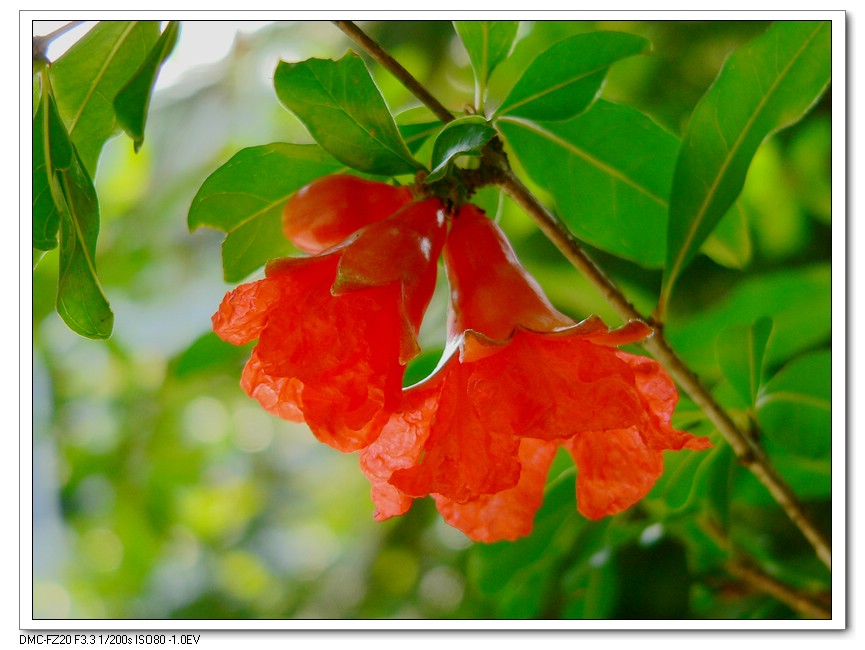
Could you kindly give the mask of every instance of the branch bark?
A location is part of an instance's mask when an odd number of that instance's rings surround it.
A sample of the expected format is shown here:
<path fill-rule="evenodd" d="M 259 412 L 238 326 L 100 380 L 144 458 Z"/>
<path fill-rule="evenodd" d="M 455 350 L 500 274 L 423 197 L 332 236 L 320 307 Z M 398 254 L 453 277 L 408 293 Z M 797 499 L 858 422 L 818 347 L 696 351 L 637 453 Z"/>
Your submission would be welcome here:
<path fill-rule="evenodd" d="M 810 619 L 832 619 L 831 605 L 827 606 L 810 597 L 796 591 L 772 577 L 766 574 L 749 564 L 739 561 L 733 561 L 728 566 L 731 573 L 753 588 L 776 598 L 804 617 Z"/>
<path fill-rule="evenodd" d="M 586 253 L 578 241 L 561 221 L 543 205 L 511 170 L 506 158 L 503 154 L 495 161 L 500 171 L 497 185 L 505 192 L 529 215 L 572 265 L 584 275 L 611 305 L 623 320 L 641 320 L 653 326 L 654 333 L 642 346 L 663 365 L 678 384 L 706 414 L 732 448 L 738 459 L 765 487 L 812 546 L 821 562 L 831 569 L 831 548 L 825 537 L 808 516 L 790 488 L 773 466 L 760 445 L 749 435 L 738 428 L 723 408 L 675 352 L 664 337 L 662 325 L 638 312 L 614 283 Z M 400 80 L 409 90 L 445 123 L 454 119 L 450 112 L 437 100 L 404 68 L 352 22 L 340 21 L 336 24 L 378 62 Z"/>

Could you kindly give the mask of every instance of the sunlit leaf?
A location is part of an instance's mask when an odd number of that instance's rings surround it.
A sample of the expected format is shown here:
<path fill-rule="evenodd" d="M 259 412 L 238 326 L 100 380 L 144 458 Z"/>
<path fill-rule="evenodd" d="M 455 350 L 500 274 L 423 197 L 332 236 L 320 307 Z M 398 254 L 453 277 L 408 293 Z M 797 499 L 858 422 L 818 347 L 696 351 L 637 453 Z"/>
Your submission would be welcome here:
<path fill-rule="evenodd" d="M 73 148 L 50 94 L 46 92 L 42 98 L 33 121 L 32 145 L 33 155 L 33 225 L 33 247 L 42 250 L 50 250 L 58 245 L 57 236 L 60 220 L 60 214 L 65 205 L 56 177 L 56 171 L 68 169 L 72 162 Z"/>
<path fill-rule="evenodd" d="M 536 58 L 516 83 L 496 113 L 496 117 L 510 115 L 538 121 L 553 120 L 565 120 L 575 117 L 587 109 L 600 91 L 609 66 L 616 61 L 645 52 L 650 48 L 650 43 L 642 37 L 622 32 L 606 32 L 600 31 L 576 35 L 556 43 Z"/>
<path fill-rule="evenodd" d="M 707 93 L 692 114 L 677 160 L 671 195 L 665 275 L 662 290 L 662 303 L 666 303 L 675 280 L 735 200 L 742 188 L 750 162 L 759 145 L 768 135 L 795 122 L 807 112 L 827 87 L 831 74 L 831 22 L 784 21 L 774 24 L 765 34 L 732 55 Z"/>
<path fill-rule="evenodd" d="M 720 367 L 726 378 L 747 404 L 754 405 L 760 388 L 763 382 L 763 367 L 764 355 L 772 328 L 772 320 L 768 317 L 763 317 L 747 325 L 738 324 L 729 326 L 720 332 L 716 341 L 716 350 Z"/>
<path fill-rule="evenodd" d="M 443 128 L 434 141 L 431 164 L 433 168 L 425 181 L 433 182 L 442 178 L 445 174 L 451 162 L 457 157 L 463 155 L 479 155 L 484 145 L 496 135 L 496 131 L 481 116 L 470 116 L 457 119 L 449 123 Z"/>
<path fill-rule="evenodd" d="M 738 200 L 729 210 L 703 244 L 701 251 L 717 263 L 726 267 L 734 269 L 744 269 L 752 258 L 752 243 L 747 212 L 741 200 Z"/>
<path fill-rule="evenodd" d="M 97 275 L 95 264 L 95 252 L 99 229 L 99 208 L 96 193 L 91 180 L 77 155 L 69 168 L 61 172 L 60 184 L 67 208 L 61 212 L 60 227 L 60 239 L 59 276 L 56 308 L 59 314 L 72 330 L 88 338 L 107 339 L 112 333 L 114 317 Z"/>
<path fill-rule="evenodd" d="M 487 82 L 494 69 L 509 55 L 515 39 L 519 25 L 518 21 L 454 21 L 454 27 L 468 53 L 479 90 L 483 93 L 487 87 Z"/>
<path fill-rule="evenodd" d="M 205 226 L 228 233 L 223 249 L 223 268 L 226 281 L 238 281 L 271 259 L 292 250 L 292 246 L 282 233 L 281 220 L 282 209 L 292 194 L 304 185 L 319 177 L 344 169 L 342 165 L 316 146 L 275 143 L 241 150 L 207 178 L 194 198 L 188 214 L 188 227 L 192 230 Z"/>
<path fill-rule="evenodd" d="M 50 67 L 51 80 L 59 109 L 70 136 L 90 176 L 94 176 L 99 155 L 106 140 L 116 133 L 119 127 L 113 104 L 117 94 L 140 68 L 159 36 L 159 23 L 155 21 L 101 21 Z"/>
<path fill-rule="evenodd" d="M 552 194 L 558 212 L 576 236 L 601 249 L 634 261 L 646 267 L 659 267 L 663 264 L 668 195 L 678 140 L 648 117 L 632 108 L 598 100 L 589 111 L 571 121 L 540 124 L 509 117 L 500 120 L 497 125 L 524 168 L 536 183 Z"/>
<path fill-rule="evenodd" d="M 318 143 L 333 156 L 350 167 L 372 174 L 393 175 L 416 172 L 421 166 L 413 158 L 401 137 L 390 112 L 364 63 L 356 54 L 350 52 L 338 60 L 310 59 L 295 63 L 280 61 L 276 69 L 274 80 L 277 95 L 281 102 L 298 117 Z"/>
<path fill-rule="evenodd" d="M 178 21 L 170 21 L 142 65 L 132 78 L 118 93 L 114 100 L 114 107 L 119 124 L 133 140 L 135 151 L 138 152 L 143 142 L 146 119 L 154 84 L 161 67 L 173 50 L 177 42 L 179 26 Z"/>

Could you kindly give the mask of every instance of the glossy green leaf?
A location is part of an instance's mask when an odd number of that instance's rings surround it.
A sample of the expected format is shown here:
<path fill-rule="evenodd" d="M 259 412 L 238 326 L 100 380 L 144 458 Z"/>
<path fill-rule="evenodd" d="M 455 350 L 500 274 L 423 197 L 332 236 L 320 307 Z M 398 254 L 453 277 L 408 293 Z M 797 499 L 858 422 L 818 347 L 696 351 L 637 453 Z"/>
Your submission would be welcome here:
<path fill-rule="evenodd" d="M 135 151 L 138 152 L 143 142 L 146 119 L 153 88 L 161 67 L 176 45 L 178 36 L 179 26 L 178 21 L 170 21 L 142 65 L 132 78 L 118 93 L 114 100 L 114 108 L 120 125 L 134 142 Z"/>
<path fill-rule="evenodd" d="M 747 212 L 741 200 L 738 200 L 720 221 L 716 227 L 703 244 L 701 251 L 718 264 L 729 268 L 743 270 L 751 260 L 753 248 Z"/>
<path fill-rule="evenodd" d="M 482 102 L 488 80 L 497 65 L 507 58 L 511 51 L 519 26 L 519 21 L 454 21 L 454 27 L 469 55 L 479 92 L 479 98 Z"/>
<path fill-rule="evenodd" d="M 310 59 L 295 63 L 280 61 L 276 69 L 274 80 L 277 96 L 283 104 L 298 117 L 318 143 L 334 157 L 352 168 L 372 174 L 389 175 L 413 173 L 421 167 L 413 158 L 401 137 L 390 112 L 381 94 L 360 57 L 350 52 L 338 60 Z"/>
<path fill-rule="evenodd" d="M 469 116 L 452 121 L 445 125 L 434 141 L 431 162 L 432 170 L 425 180 L 429 183 L 443 178 L 451 162 L 457 157 L 463 155 L 480 155 L 483 146 L 496 135 L 496 131 L 481 116 Z"/>
<path fill-rule="evenodd" d="M 54 94 L 68 132 L 90 176 L 94 176 L 99 155 L 106 140 L 116 133 L 119 128 L 114 108 L 114 100 L 117 94 L 139 70 L 159 36 L 159 23 L 155 21 L 104 21 L 99 23 L 52 65 L 50 71 Z"/>
<path fill-rule="evenodd" d="M 68 169 L 72 163 L 73 147 L 69 139 L 52 97 L 46 92 L 40 101 L 33 123 L 32 141 L 33 155 L 33 202 L 32 247 L 45 251 L 55 248 L 58 244 L 57 236 L 60 220 L 60 214 L 65 205 L 55 174 L 60 170 Z"/>
<path fill-rule="evenodd" d="M 719 365 L 723 374 L 744 401 L 751 406 L 755 404 L 758 392 L 763 382 L 764 355 L 773 324 L 770 317 L 763 317 L 748 325 L 738 324 L 729 326 L 720 332 L 716 341 L 716 351 Z"/>
<path fill-rule="evenodd" d="M 719 332 L 731 325 L 752 323 L 763 317 L 770 317 L 773 321 L 772 344 L 765 352 L 765 364 L 770 365 L 781 363 L 799 353 L 822 343 L 831 337 L 831 268 L 827 265 L 820 264 L 807 267 L 786 269 L 773 273 L 750 277 L 739 284 L 715 305 L 703 309 L 687 321 L 671 320 L 664 329 L 672 346 L 691 368 L 702 377 L 711 380 L 719 378 L 719 369 L 715 352 L 715 340 Z"/>
<path fill-rule="evenodd" d="M 831 351 L 823 350 L 807 354 L 792 361 L 767 382 L 760 392 L 758 402 L 758 417 L 765 446 L 771 457 L 773 452 L 794 455 L 815 461 L 828 462 L 831 449 L 831 406 L 832 392 Z"/>
<path fill-rule="evenodd" d="M 498 121 L 499 129 L 522 165 L 534 181 L 553 196 L 558 212 L 576 236 L 601 249 L 648 267 L 660 267 L 664 261 L 667 201 L 678 140 L 639 111 L 628 107 L 598 100 L 589 111 L 571 121 L 540 124 L 508 117 Z"/>
<path fill-rule="evenodd" d="M 768 135 L 793 123 L 802 117 L 823 93 L 831 78 L 831 22 L 784 21 L 776 23 L 763 35 L 733 54 L 692 114 L 677 160 L 671 195 L 665 275 L 662 290 L 662 303 L 666 303 L 676 278 L 735 200 L 742 188 L 750 162 L 759 145 Z"/>
<path fill-rule="evenodd" d="M 613 62 L 648 51 L 651 46 L 647 39 L 629 33 L 600 31 L 576 35 L 556 43 L 536 58 L 517 82 L 496 112 L 497 117 L 508 115 L 541 121 L 570 119 L 585 111 L 598 95 L 609 67 Z"/>
<path fill-rule="evenodd" d="M 88 338 L 106 339 L 112 334 L 114 317 L 97 275 L 95 264 L 95 253 L 100 223 L 98 200 L 91 180 L 79 157 L 76 156 L 69 168 L 60 173 L 60 185 L 66 205 L 61 214 L 59 231 L 60 235 L 59 275 L 56 307 L 59 314 L 72 330 Z"/>
<path fill-rule="evenodd" d="M 207 178 L 194 198 L 188 214 L 188 227 L 192 230 L 205 226 L 228 233 L 223 249 L 223 267 L 226 280 L 232 282 L 243 278 L 270 259 L 291 250 L 291 245 L 282 233 L 281 222 L 282 208 L 294 192 L 304 185 L 319 177 L 339 171 L 345 168 L 317 146 L 274 143 L 241 150 Z"/>

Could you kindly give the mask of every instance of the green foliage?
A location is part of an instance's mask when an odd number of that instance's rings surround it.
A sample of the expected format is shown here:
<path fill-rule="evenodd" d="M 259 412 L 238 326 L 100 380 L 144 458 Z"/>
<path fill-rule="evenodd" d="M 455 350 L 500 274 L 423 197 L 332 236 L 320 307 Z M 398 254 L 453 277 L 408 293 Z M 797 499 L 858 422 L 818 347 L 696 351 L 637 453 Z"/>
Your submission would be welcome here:
<path fill-rule="evenodd" d="M 412 157 L 401 137 L 388 108 L 362 60 L 355 54 L 350 52 L 337 61 L 312 59 L 294 63 L 279 61 L 274 77 L 274 83 L 279 100 L 300 119 L 319 144 L 333 156 L 350 167 L 372 174 L 393 175 L 417 171 L 419 165 Z"/>
<path fill-rule="evenodd" d="M 69 133 L 89 174 L 95 175 L 98 158 L 104 144 L 118 130 L 118 121 L 114 106 L 115 97 L 134 77 L 159 37 L 159 24 L 152 21 L 105 21 L 98 24 L 51 66 L 51 80 L 59 108 Z"/>
<path fill-rule="evenodd" d="M 189 210 L 187 221 L 190 231 L 205 226 L 227 233 L 222 252 L 224 275 L 227 282 L 239 281 L 263 265 L 267 260 L 283 256 L 293 248 L 282 234 L 281 216 L 284 205 L 295 191 L 316 178 L 343 169 L 342 165 L 317 146 L 274 143 L 241 150 L 226 163 L 210 175 L 198 191 Z"/>
<path fill-rule="evenodd" d="M 830 350 L 821 350 L 798 357 L 782 368 L 762 389 L 757 400 L 757 415 L 761 430 L 763 446 L 800 495 L 812 497 L 827 497 L 831 490 L 831 432 L 832 360 Z"/>
<path fill-rule="evenodd" d="M 716 346 L 719 365 L 723 374 L 744 401 L 750 406 L 755 405 L 758 392 L 763 382 L 763 363 L 765 350 L 772 330 L 772 320 L 766 316 L 749 325 L 732 325 L 721 331 L 718 335 Z"/>
<path fill-rule="evenodd" d="M 489 78 L 496 67 L 508 57 L 516 37 L 519 25 L 518 21 L 454 21 L 454 27 L 469 55 L 475 77 L 477 91 L 476 95 L 479 105 L 483 103 Z"/>
<path fill-rule="evenodd" d="M 96 273 L 95 261 L 96 243 L 99 231 L 99 207 L 95 188 L 77 153 L 69 168 L 61 172 L 60 181 L 64 204 L 60 222 L 60 271 L 57 293 L 57 311 L 69 327 L 83 336 L 100 339 L 108 338 L 112 333 L 114 317 Z"/>
<path fill-rule="evenodd" d="M 429 182 L 433 182 L 442 178 L 455 158 L 466 155 L 480 155 L 483 146 L 496 135 L 496 131 L 481 116 L 467 116 L 455 120 L 444 126 L 435 138 L 432 151 L 431 164 L 432 170 L 425 180 Z"/>
<path fill-rule="evenodd" d="M 599 248 L 649 267 L 660 267 L 663 263 L 667 200 L 677 144 L 677 139 L 636 109 L 599 100 L 586 113 L 570 121 L 540 124 L 506 117 L 499 120 L 498 125 L 507 142 L 530 177 L 553 196 L 558 212 L 578 237 Z"/>
<path fill-rule="evenodd" d="M 170 21 L 143 63 L 130 80 L 117 94 L 114 100 L 114 108 L 119 124 L 133 140 L 136 154 L 143 144 L 145 124 L 153 87 L 160 68 L 173 50 L 177 42 L 179 26 L 178 21 Z"/>
<path fill-rule="evenodd" d="M 692 115 L 677 160 L 670 203 L 666 265 L 662 301 L 666 302 L 676 278 L 735 200 L 743 185 L 750 162 L 759 145 L 768 135 L 797 121 L 812 107 L 828 85 L 831 73 L 830 46 L 831 29 L 828 22 L 778 22 L 762 36 L 732 56 Z"/>
<path fill-rule="evenodd" d="M 496 112 L 496 118 L 508 115 L 531 120 L 546 121 L 566 120 L 577 116 L 589 107 L 598 94 L 611 64 L 624 58 L 645 52 L 651 46 L 646 39 L 631 34 L 615 32 L 594 32 L 574 36 L 555 44 L 536 58 L 516 83 Z"/>
<path fill-rule="evenodd" d="M 33 247 L 43 251 L 55 248 L 58 244 L 57 235 L 63 203 L 58 185 L 57 174 L 69 168 L 72 163 L 73 149 L 58 113 L 54 100 L 48 92 L 44 92 L 33 120 L 32 146 L 33 150 Z"/>

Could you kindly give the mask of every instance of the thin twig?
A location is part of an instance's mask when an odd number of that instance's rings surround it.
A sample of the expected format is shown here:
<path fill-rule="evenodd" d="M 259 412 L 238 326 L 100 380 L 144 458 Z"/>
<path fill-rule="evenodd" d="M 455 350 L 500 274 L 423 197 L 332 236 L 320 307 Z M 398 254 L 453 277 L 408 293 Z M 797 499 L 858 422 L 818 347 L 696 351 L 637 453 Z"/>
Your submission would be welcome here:
<path fill-rule="evenodd" d="M 654 325 L 655 333 L 642 344 L 667 370 L 696 404 L 700 406 L 730 445 L 741 463 L 757 477 L 814 548 L 819 559 L 831 570 L 831 549 L 826 539 L 807 515 L 790 488 L 773 467 L 762 449 L 753 438 L 740 430 L 694 374 L 671 348 L 658 324 L 639 313 L 613 282 L 584 251 L 581 245 L 564 224 L 540 202 L 512 171 L 505 156 L 500 156 L 497 162 L 500 170 L 499 179 L 496 184 L 526 212 L 576 269 L 583 273 L 609 303 L 623 320 L 641 320 Z M 407 71 L 376 43 L 351 22 L 337 22 L 338 26 L 360 45 L 377 61 L 396 76 L 411 92 L 446 123 L 454 117 Z"/>
<path fill-rule="evenodd" d="M 374 59 L 391 73 L 441 120 L 446 123 L 454 119 L 453 115 L 414 78 L 408 71 L 351 21 L 334 21 L 332 22 L 357 43 Z"/>
<path fill-rule="evenodd" d="M 827 609 L 825 605 L 796 591 L 787 585 L 766 574 L 749 564 L 739 561 L 731 561 L 728 566 L 730 572 L 752 587 L 776 598 L 804 617 L 811 619 L 832 619 L 831 609 Z"/>
<path fill-rule="evenodd" d="M 57 38 L 87 21 L 72 21 L 45 35 L 33 37 L 33 60 L 47 60 L 47 47 Z"/>

